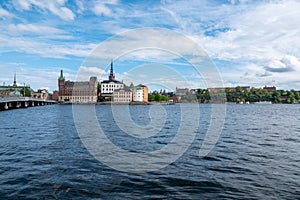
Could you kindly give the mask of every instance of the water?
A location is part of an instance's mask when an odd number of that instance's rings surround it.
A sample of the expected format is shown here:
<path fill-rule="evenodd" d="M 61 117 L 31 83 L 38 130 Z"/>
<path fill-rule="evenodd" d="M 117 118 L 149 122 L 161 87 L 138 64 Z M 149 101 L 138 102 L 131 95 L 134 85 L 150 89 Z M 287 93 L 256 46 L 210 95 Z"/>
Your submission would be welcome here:
<path fill-rule="evenodd" d="M 38 107 L 0 112 L 0 199 L 150 199 L 213 199 L 300 199 L 300 105 L 227 105 L 227 114 L 223 131 L 214 149 L 204 158 L 198 157 L 199 149 L 209 125 L 210 105 L 200 105 L 200 127 L 194 140 L 185 153 L 173 163 L 162 169 L 156 171 L 144 173 L 132 173 L 117 171 L 103 164 L 97 160 L 86 150 L 76 130 L 72 113 L 72 107 L 67 105 L 53 105 L 49 106 Z M 180 110 L 178 105 L 165 106 L 166 114 L 170 116 L 156 135 L 149 138 L 137 138 L 126 135 L 113 122 L 110 106 L 96 105 L 96 114 L 108 138 L 115 144 L 128 151 L 139 153 L 157 150 L 168 144 L 176 134 L 180 120 Z M 149 106 L 132 106 L 129 110 L 136 124 L 143 125 L 150 123 Z M 196 106 L 190 103 L 190 107 Z"/>

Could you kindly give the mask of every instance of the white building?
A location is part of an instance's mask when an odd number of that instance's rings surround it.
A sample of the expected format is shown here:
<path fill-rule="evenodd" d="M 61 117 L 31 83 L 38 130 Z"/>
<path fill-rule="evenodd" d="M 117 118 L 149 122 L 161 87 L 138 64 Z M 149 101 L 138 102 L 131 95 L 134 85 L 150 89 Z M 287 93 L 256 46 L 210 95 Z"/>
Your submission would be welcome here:
<path fill-rule="evenodd" d="M 109 78 L 108 80 L 105 80 L 101 82 L 101 96 L 106 97 L 110 97 L 112 96 L 114 91 L 117 90 L 124 89 L 124 84 L 122 82 L 115 80 L 115 76 L 113 72 L 113 62 L 111 62 L 111 67 L 110 71 Z"/>
<path fill-rule="evenodd" d="M 133 101 L 138 102 L 143 102 L 143 92 L 144 94 L 143 89 L 137 88 L 139 89 L 135 89 L 133 92 Z"/>
<path fill-rule="evenodd" d="M 122 89 L 124 88 L 124 84 L 122 82 L 116 81 L 115 81 L 106 80 L 101 82 L 101 95 L 111 95 L 115 90 Z"/>
<path fill-rule="evenodd" d="M 143 85 L 141 85 L 141 84 L 135 87 L 134 88 L 132 83 L 132 86 L 133 90 L 133 101 L 136 102 L 148 102 L 148 90 L 147 86 Z"/>

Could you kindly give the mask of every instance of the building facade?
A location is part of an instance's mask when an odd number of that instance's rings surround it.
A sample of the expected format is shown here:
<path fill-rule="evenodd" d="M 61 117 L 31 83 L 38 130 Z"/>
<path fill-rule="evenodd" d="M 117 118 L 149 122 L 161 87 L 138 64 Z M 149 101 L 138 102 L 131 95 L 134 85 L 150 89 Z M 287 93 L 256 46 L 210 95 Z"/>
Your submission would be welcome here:
<path fill-rule="evenodd" d="M 118 81 L 115 79 L 115 75 L 113 71 L 113 62 L 111 62 L 110 74 L 109 75 L 108 80 L 105 80 L 101 82 L 101 90 L 100 95 L 105 98 L 110 97 L 112 97 L 115 90 L 119 90 L 124 89 L 124 84 L 122 82 Z"/>
<path fill-rule="evenodd" d="M 269 87 L 265 86 L 263 89 L 267 90 L 269 93 L 273 93 L 276 92 L 276 87 L 275 86 Z"/>
<path fill-rule="evenodd" d="M 141 85 L 141 84 L 133 88 L 133 100 L 131 101 L 138 102 L 142 102 L 147 103 L 148 101 L 148 87 L 144 85 Z"/>
<path fill-rule="evenodd" d="M 114 90 L 113 95 L 113 99 L 112 97 L 113 102 L 118 103 L 123 103 L 136 102 L 147 103 L 148 101 L 148 90 L 147 86 L 143 85 L 133 86 L 133 84 L 132 83 L 128 89 L 118 89 Z"/>
<path fill-rule="evenodd" d="M 35 92 L 32 92 L 31 97 L 35 98 L 42 99 L 46 100 L 49 99 L 49 94 L 47 90 L 45 89 L 39 89 Z"/>
<path fill-rule="evenodd" d="M 96 103 L 98 98 L 97 93 L 98 80 L 97 77 L 90 77 L 89 81 L 76 82 L 70 81 L 65 81 L 65 77 L 63 76 L 63 72 L 61 69 L 61 73 L 59 78 L 58 79 L 58 85 L 59 89 L 58 94 L 58 101 L 62 102 L 79 103 Z"/>
<path fill-rule="evenodd" d="M 113 99 L 112 97 L 113 102 L 118 103 L 130 103 L 132 100 L 132 96 L 133 94 L 131 90 L 120 89 L 116 89 L 115 91 L 114 89 L 113 95 Z"/>

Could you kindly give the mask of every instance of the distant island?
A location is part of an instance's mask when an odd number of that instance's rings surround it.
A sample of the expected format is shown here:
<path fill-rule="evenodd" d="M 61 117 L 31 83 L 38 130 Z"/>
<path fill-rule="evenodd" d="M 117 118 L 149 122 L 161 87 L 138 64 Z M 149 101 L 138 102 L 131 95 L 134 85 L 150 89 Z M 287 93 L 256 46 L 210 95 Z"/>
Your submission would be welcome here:
<path fill-rule="evenodd" d="M 248 86 L 238 86 L 234 87 L 211 88 L 203 89 L 193 89 L 189 90 L 188 88 L 181 89 L 177 87 L 175 93 L 168 93 L 164 94 L 164 92 L 160 92 L 160 94 L 167 96 L 175 102 L 190 102 L 207 103 L 211 103 L 211 100 L 218 97 L 218 95 L 226 94 L 226 102 L 243 103 L 269 102 L 274 103 L 288 103 L 286 104 L 299 103 L 300 101 L 300 91 L 290 90 L 277 90 L 275 86 L 269 87 L 266 86 L 262 88 L 256 88 Z"/>

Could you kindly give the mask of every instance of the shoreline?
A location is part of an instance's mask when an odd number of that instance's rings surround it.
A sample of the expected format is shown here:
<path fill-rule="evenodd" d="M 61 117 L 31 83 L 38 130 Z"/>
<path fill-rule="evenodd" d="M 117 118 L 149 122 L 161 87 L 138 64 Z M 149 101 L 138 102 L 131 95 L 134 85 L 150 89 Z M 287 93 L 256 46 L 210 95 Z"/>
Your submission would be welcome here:
<path fill-rule="evenodd" d="M 170 102 L 146 102 L 148 103 L 142 102 L 123 102 L 125 103 L 117 102 L 104 102 L 86 103 L 77 103 L 65 102 L 63 103 L 61 102 L 56 103 L 59 105 L 101 105 L 166 105 L 185 104 L 218 104 L 237 105 L 273 105 L 271 104 L 277 105 L 281 104 L 283 105 L 287 105 L 300 104 L 300 103 L 284 103 L 266 102 L 253 102 L 245 103 L 227 102 L 223 102 L 225 103 L 219 102 L 208 102 L 204 103 L 194 102 L 176 102 L 178 103 Z"/>

